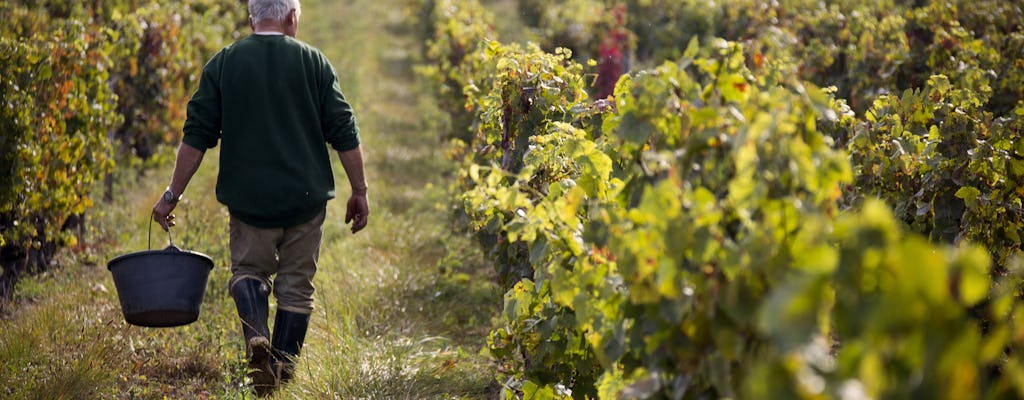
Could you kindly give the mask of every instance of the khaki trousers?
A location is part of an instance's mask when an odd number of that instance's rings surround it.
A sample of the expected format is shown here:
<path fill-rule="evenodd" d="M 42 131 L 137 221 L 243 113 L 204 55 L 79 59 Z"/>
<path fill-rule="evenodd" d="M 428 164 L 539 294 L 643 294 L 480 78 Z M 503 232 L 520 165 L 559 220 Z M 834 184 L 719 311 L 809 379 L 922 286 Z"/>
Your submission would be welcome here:
<path fill-rule="evenodd" d="M 232 216 L 230 220 L 230 252 L 232 277 L 229 283 L 229 291 L 240 279 L 257 279 L 272 288 L 279 309 L 302 314 L 310 314 L 313 309 L 313 278 L 316 272 L 326 210 L 308 222 L 285 228 L 259 228 L 251 226 Z"/>

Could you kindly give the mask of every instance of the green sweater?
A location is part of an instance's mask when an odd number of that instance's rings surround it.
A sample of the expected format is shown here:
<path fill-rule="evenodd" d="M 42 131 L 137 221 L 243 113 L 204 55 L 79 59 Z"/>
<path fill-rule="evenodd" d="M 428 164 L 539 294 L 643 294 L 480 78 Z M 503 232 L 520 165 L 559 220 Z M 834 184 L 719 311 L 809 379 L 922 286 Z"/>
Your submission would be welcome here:
<path fill-rule="evenodd" d="M 221 50 L 204 66 L 198 89 L 188 103 L 183 142 L 202 151 L 222 143 L 216 199 L 227 206 L 232 215 L 250 225 L 265 228 L 293 226 L 307 221 L 324 209 L 326 201 L 335 196 L 334 183 L 327 143 L 340 152 L 350 150 L 360 145 L 358 129 L 352 108 L 341 92 L 335 71 L 324 55 L 312 46 L 285 35 L 250 35 Z"/>

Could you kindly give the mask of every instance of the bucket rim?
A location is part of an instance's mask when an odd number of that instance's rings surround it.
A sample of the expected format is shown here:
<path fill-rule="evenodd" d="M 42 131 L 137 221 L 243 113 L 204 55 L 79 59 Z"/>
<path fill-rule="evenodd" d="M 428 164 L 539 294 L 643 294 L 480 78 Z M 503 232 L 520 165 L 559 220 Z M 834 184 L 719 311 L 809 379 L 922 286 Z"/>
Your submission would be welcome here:
<path fill-rule="evenodd" d="M 203 253 L 189 250 L 185 250 L 174 247 L 171 247 L 160 250 L 146 250 L 133 252 L 120 255 L 108 261 L 107 268 L 110 272 L 115 265 L 128 259 L 138 257 L 152 255 L 186 255 L 199 258 L 206 261 L 207 267 L 212 270 L 213 266 L 213 261 L 211 257 Z"/>

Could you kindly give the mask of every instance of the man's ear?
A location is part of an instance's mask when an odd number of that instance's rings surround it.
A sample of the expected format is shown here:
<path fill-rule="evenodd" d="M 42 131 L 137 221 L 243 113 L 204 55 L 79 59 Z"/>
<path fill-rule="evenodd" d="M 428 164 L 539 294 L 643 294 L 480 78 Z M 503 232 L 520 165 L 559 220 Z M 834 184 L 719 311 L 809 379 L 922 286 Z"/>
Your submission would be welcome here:
<path fill-rule="evenodd" d="M 251 29 L 255 32 L 255 24 L 253 19 L 251 16 L 247 19 L 249 20 L 249 25 Z"/>
<path fill-rule="evenodd" d="M 298 21 L 298 17 L 297 10 L 293 8 L 293 9 L 290 10 L 288 15 L 286 19 L 288 24 L 291 25 L 297 25 Z"/>

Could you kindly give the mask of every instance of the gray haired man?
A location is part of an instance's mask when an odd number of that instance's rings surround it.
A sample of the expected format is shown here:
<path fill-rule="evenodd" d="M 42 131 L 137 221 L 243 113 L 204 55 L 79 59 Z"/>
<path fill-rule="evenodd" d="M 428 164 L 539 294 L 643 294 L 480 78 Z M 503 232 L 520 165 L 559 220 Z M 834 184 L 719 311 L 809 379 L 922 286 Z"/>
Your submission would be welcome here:
<path fill-rule="evenodd" d="M 280 382 L 289 380 L 305 337 L 313 307 L 313 278 L 316 271 L 327 201 L 335 196 L 334 183 L 327 144 L 337 150 L 351 187 L 345 220 L 355 234 L 368 223 L 369 210 L 358 127 L 352 108 L 341 92 L 335 71 L 321 51 L 296 39 L 301 9 L 298 0 L 249 0 L 250 26 L 254 33 L 219 51 L 204 67 L 198 88 L 188 104 L 187 115 L 170 185 L 153 207 L 153 217 L 165 230 L 174 225 L 172 212 L 207 150 L 221 143 L 216 199 L 227 206 L 230 214 L 231 292 L 236 304 L 246 342 L 251 378 L 258 395 L 270 394 Z M 270 291 L 278 301 L 272 336 L 268 327 Z"/>

